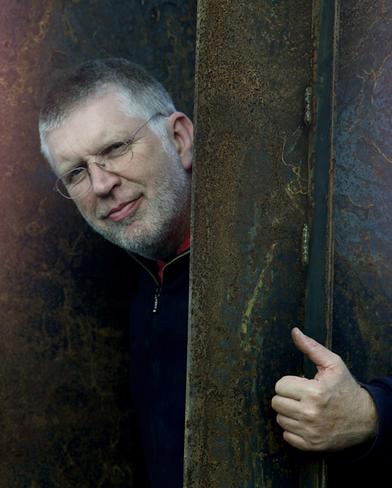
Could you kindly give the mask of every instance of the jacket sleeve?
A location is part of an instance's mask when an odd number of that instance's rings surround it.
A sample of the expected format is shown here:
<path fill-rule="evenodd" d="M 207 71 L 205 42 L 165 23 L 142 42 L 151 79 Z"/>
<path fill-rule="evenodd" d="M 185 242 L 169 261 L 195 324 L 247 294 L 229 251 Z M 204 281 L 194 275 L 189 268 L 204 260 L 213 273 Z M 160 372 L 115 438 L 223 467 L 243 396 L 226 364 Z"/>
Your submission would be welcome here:
<path fill-rule="evenodd" d="M 377 459 L 381 462 L 387 462 L 387 456 L 389 453 L 389 463 L 391 459 L 392 443 L 392 376 L 387 376 L 387 377 L 376 379 L 367 384 L 361 384 L 362 387 L 366 389 L 373 399 L 375 404 L 378 415 L 378 430 L 376 438 L 367 451 L 366 456 Z"/>

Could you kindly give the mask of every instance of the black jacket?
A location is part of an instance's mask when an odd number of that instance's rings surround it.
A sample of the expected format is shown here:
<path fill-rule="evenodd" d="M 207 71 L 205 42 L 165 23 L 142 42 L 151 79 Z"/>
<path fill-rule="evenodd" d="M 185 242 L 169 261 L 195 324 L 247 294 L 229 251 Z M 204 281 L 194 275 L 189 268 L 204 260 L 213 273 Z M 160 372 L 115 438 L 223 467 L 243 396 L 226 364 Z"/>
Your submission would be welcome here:
<path fill-rule="evenodd" d="M 373 381 L 367 385 L 363 385 L 371 395 L 375 403 L 378 416 L 378 433 L 368 452 L 366 452 L 366 456 L 382 462 L 386 465 L 392 463 L 392 376 L 387 376 L 389 377 L 380 378 Z"/>
<path fill-rule="evenodd" d="M 136 257 L 141 266 L 136 281 L 130 308 L 130 384 L 132 397 L 144 452 L 144 457 L 151 488 L 183 488 L 183 456 L 186 374 L 187 337 L 189 281 L 189 250 L 169 262 L 164 269 L 162 287 L 157 277 L 157 263 Z"/>
<path fill-rule="evenodd" d="M 377 437 L 367 444 L 363 444 L 343 451 L 338 451 L 329 456 L 328 487 L 335 488 L 346 488 L 350 486 L 357 488 L 381 488 L 390 486 L 390 465 L 392 461 L 392 376 L 377 379 L 368 384 L 361 384 L 372 396 L 376 406 L 379 422 Z"/>
<path fill-rule="evenodd" d="M 130 310 L 130 348 L 131 362 L 130 385 L 144 452 L 144 457 L 151 488 L 183 488 L 183 457 L 187 348 L 189 284 L 189 250 L 174 259 L 165 266 L 163 285 L 160 286 L 155 262 L 136 257 L 140 265 L 135 283 Z M 357 487 L 386 486 L 383 481 L 388 463 L 392 461 L 391 441 L 392 437 L 392 377 L 387 377 L 363 386 L 369 391 L 375 401 L 379 417 L 379 432 L 375 440 L 367 446 L 360 446 L 328 456 L 329 464 L 329 487 L 334 488 L 353 486 Z"/>

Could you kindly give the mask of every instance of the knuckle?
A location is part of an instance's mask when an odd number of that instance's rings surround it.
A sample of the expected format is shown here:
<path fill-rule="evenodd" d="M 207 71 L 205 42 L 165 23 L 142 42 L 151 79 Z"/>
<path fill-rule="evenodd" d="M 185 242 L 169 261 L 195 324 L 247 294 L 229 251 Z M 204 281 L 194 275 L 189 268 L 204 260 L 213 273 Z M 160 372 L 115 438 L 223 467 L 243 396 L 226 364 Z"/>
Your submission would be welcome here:
<path fill-rule="evenodd" d="M 345 364 L 341 356 L 335 353 L 332 353 L 334 357 L 335 361 L 335 365 L 336 364 L 340 366 L 344 365 L 345 367 Z"/>
<path fill-rule="evenodd" d="M 328 400 L 328 395 L 323 391 L 319 390 L 310 394 L 309 399 L 314 406 L 315 410 L 319 410 L 318 409 L 323 407 L 327 404 Z"/>
<path fill-rule="evenodd" d="M 317 424 L 309 427 L 306 432 L 306 439 L 310 446 L 312 446 L 312 450 L 319 451 L 324 450 L 328 439 L 328 434 L 325 430 L 322 425 Z"/>
<path fill-rule="evenodd" d="M 317 435 L 314 435 L 314 436 L 308 439 L 310 445 L 312 446 L 312 450 L 316 451 L 320 451 L 324 450 L 324 439 Z"/>
<path fill-rule="evenodd" d="M 338 372 L 343 372 L 347 370 L 347 367 L 345 363 L 341 357 L 337 354 L 334 353 L 334 363 L 335 367 Z"/>
<path fill-rule="evenodd" d="M 294 447 L 302 451 L 306 451 L 310 449 L 308 449 L 306 441 L 304 440 L 301 442 L 296 441 L 295 443 L 291 435 L 288 431 L 284 431 L 283 434 L 283 439 L 288 443 Z"/>
<path fill-rule="evenodd" d="M 307 430 L 303 435 L 303 437 L 305 441 L 306 446 L 306 450 L 313 451 L 319 451 L 323 450 L 324 444 L 324 439 L 316 432 Z"/>
<path fill-rule="evenodd" d="M 324 406 L 328 403 L 329 395 L 326 386 L 321 384 L 316 386 L 309 392 L 308 391 L 307 400 L 315 409 L 318 409 Z"/>
<path fill-rule="evenodd" d="M 312 405 L 308 405 L 308 406 L 304 408 L 303 413 L 303 418 L 309 423 L 315 423 L 317 420 L 319 416 L 319 413 L 317 409 Z"/>
<path fill-rule="evenodd" d="M 319 433 L 316 429 L 313 429 L 308 432 L 308 441 L 313 445 L 317 445 L 320 443 L 321 439 L 321 437 Z"/>
<path fill-rule="evenodd" d="M 319 389 L 314 389 L 313 391 L 309 393 L 309 399 L 312 403 L 316 403 L 316 404 L 322 401 L 323 397 L 323 392 Z"/>

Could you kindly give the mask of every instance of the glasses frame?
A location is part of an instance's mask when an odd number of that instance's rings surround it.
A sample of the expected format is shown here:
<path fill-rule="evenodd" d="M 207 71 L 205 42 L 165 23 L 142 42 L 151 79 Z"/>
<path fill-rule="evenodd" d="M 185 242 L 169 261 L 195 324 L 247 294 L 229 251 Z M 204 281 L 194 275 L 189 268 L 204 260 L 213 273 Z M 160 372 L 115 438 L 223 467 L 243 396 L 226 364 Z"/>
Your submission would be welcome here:
<path fill-rule="evenodd" d="M 57 192 L 64 198 L 69 200 L 73 200 L 76 198 L 80 198 L 84 196 L 90 192 L 92 186 L 90 178 L 90 185 L 88 189 L 75 197 L 70 196 L 68 192 L 67 196 L 61 189 L 62 184 L 66 189 L 66 185 L 63 180 L 64 176 L 74 171 L 79 169 L 85 171 L 89 175 L 88 171 L 88 167 L 78 166 L 64 173 L 56 179 L 55 184 L 53 190 Z M 149 118 L 139 127 L 133 132 L 131 137 L 124 142 L 126 149 L 122 155 L 126 154 L 130 145 L 134 142 L 135 137 L 139 131 L 143 129 L 153 119 L 158 116 L 169 117 L 169 115 L 162 112 L 157 112 Z M 117 174 L 117 170 L 110 170 L 105 167 L 105 161 L 100 162 L 94 161 L 88 164 L 95 164 L 99 167 L 105 171 L 109 173 Z M 100 156 L 103 151 L 102 151 L 93 156 Z"/>

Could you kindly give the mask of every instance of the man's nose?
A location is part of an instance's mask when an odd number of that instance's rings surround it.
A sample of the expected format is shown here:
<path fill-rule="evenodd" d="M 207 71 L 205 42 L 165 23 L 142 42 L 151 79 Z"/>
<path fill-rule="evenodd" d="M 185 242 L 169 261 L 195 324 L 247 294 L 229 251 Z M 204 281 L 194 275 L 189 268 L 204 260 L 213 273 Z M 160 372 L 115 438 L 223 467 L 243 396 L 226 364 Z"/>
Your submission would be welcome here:
<path fill-rule="evenodd" d="M 106 170 L 100 163 L 94 162 L 89 163 L 89 172 L 91 183 L 91 189 L 95 194 L 99 196 L 103 196 L 107 195 L 112 191 L 114 187 L 119 185 L 121 181 L 120 176 L 116 174 Z"/>

